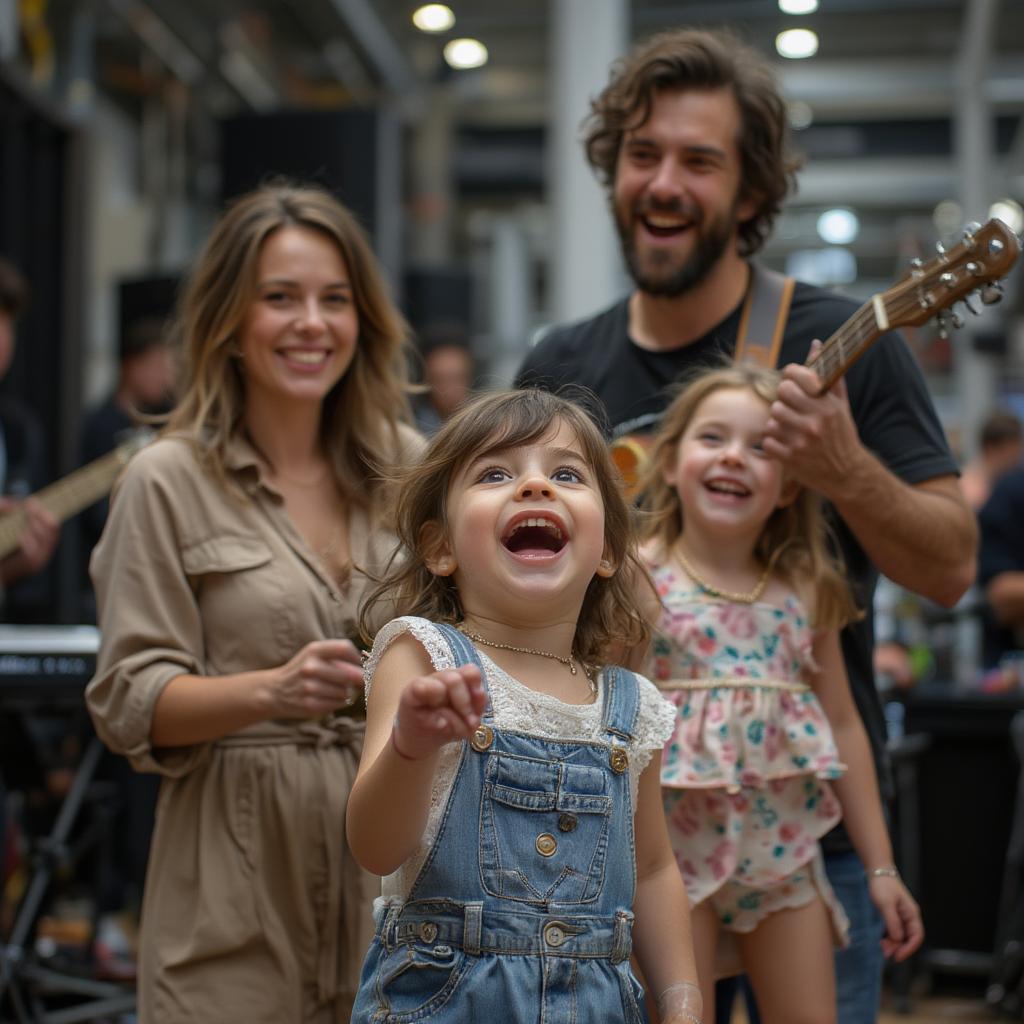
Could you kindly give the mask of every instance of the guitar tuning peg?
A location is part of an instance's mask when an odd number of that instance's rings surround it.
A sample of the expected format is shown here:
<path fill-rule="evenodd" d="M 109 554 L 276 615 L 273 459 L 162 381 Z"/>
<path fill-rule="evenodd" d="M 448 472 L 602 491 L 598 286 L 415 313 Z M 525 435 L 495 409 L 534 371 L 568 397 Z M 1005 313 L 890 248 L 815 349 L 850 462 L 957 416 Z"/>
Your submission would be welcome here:
<path fill-rule="evenodd" d="M 924 264 L 924 260 L 920 257 L 914 257 L 909 261 L 909 265 L 912 270 L 919 270 L 923 268 Z"/>
<path fill-rule="evenodd" d="M 939 338 L 946 341 L 950 335 L 950 322 L 947 310 L 941 310 L 936 317 L 936 330 Z"/>
<path fill-rule="evenodd" d="M 976 221 L 970 221 L 965 227 L 963 233 L 963 239 L 969 243 L 973 240 L 976 233 L 980 230 L 982 225 Z"/>
<path fill-rule="evenodd" d="M 940 258 L 945 257 L 947 253 L 946 249 L 944 245 L 941 241 L 935 242 L 935 248 L 936 252 Z"/>
<path fill-rule="evenodd" d="M 955 311 L 951 311 L 949 320 L 953 328 L 958 329 L 962 328 L 965 322 L 964 317 Z"/>
<path fill-rule="evenodd" d="M 982 303 L 986 305 L 992 305 L 997 303 L 1002 300 L 1003 294 L 1002 286 L 998 281 L 985 286 L 980 290 L 979 295 Z"/>

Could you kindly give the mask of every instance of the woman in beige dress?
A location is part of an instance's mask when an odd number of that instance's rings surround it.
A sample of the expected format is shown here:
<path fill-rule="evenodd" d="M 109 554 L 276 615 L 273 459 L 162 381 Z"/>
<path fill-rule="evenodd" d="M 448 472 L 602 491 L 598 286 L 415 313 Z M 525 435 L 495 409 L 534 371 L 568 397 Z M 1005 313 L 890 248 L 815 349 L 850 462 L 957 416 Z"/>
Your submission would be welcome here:
<path fill-rule="evenodd" d="M 139 769 L 163 775 L 143 905 L 139 959 L 139 1024 L 347 1022 L 363 955 L 373 932 L 370 908 L 375 880 L 358 869 L 344 841 L 344 814 L 363 739 L 361 659 L 350 639 L 368 575 L 380 570 L 393 549 L 379 470 L 418 451 L 418 436 L 406 425 L 405 324 L 389 300 L 367 243 L 351 215 L 325 191 L 275 185 L 245 195 L 223 215 L 199 257 L 181 300 L 179 323 L 184 358 L 181 400 L 161 437 L 132 460 L 115 490 L 109 521 L 91 562 L 103 636 L 97 672 L 86 693 L 100 737 Z"/>

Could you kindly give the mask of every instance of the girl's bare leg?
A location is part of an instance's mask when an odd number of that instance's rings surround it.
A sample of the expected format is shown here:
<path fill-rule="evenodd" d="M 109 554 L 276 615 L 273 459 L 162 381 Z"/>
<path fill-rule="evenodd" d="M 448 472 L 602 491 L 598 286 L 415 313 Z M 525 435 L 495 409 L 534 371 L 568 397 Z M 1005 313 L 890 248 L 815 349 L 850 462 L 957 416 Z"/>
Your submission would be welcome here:
<path fill-rule="evenodd" d="M 836 1002 L 833 960 L 833 935 L 829 916 L 823 901 L 816 899 L 803 907 L 781 910 L 765 918 L 753 932 L 738 935 L 743 961 L 753 987 L 763 1024 L 836 1024 Z"/>

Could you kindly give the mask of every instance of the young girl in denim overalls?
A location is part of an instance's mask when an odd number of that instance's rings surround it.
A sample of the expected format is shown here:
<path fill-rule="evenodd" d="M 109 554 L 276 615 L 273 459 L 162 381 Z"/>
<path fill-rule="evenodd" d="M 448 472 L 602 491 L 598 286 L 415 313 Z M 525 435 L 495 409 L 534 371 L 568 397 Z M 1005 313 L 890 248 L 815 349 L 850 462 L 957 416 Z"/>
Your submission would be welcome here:
<path fill-rule="evenodd" d="M 699 376 L 668 407 L 652 449 L 650 473 L 644 484 L 650 537 L 641 550 L 661 600 L 651 611 L 655 634 L 647 671 L 677 708 L 677 721 L 661 769 L 670 839 L 688 892 L 704 1003 L 710 1017 L 714 976 L 747 970 L 764 1021 L 834 1021 L 833 943 L 843 945 L 848 921 L 826 877 L 818 840 L 842 818 L 869 875 L 870 895 L 885 921 L 884 951 L 902 960 L 922 942 L 921 913 L 895 870 L 867 737 L 849 691 L 837 628 L 857 613 L 845 580 L 829 556 L 818 497 L 785 477 L 781 462 L 769 457 L 762 446 L 779 377 L 775 372 L 740 364 Z"/>
<path fill-rule="evenodd" d="M 374 941 L 367 955 L 353 1017 L 354 1022 L 639 1022 L 647 1020 L 643 992 L 629 964 L 634 952 L 664 1023 L 699 1024 L 700 1006 L 684 890 L 668 843 L 659 796 L 660 750 L 672 727 L 672 710 L 647 679 L 608 665 L 608 651 L 642 645 L 647 636 L 633 599 L 630 518 L 600 434 L 579 407 L 541 391 L 489 393 L 466 406 L 435 435 L 419 467 L 402 481 L 396 517 L 408 557 L 382 583 L 377 595 L 406 613 L 379 632 L 366 667 L 368 737 L 346 817 L 350 845 L 365 868 L 385 876 Z"/>

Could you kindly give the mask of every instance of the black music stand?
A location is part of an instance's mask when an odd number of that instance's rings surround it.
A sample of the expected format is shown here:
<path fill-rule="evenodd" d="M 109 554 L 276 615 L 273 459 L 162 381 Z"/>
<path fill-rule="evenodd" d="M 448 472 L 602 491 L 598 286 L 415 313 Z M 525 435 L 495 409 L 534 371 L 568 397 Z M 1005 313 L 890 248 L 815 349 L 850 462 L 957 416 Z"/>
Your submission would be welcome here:
<path fill-rule="evenodd" d="M 92 783 L 104 748 L 100 740 L 92 735 L 74 774 L 74 778 L 48 836 L 38 844 L 30 880 L 17 912 L 8 942 L 0 947 L 0 1015 L 8 1004 L 14 1017 L 0 1016 L 0 1024 L 75 1024 L 135 1010 L 135 994 L 120 985 L 64 973 L 40 964 L 31 946 L 31 937 L 45 896 L 56 869 L 73 858 L 68 839 Z M 85 632 L 79 627 L 52 627 L 48 632 L 36 627 L 0 627 L 0 670 L 4 691 L 25 697 L 42 686 L 41 676 L 64 671 L 67 676 L 77 675 L 83 662 L 91 670 L 99 634 Z M 49 996 L 84 997 L 84 1002 L 49 1010 L 42 1001 Z M 50 654 L 9 654 L 13 650 L 27 651 L 50 650 Z M 77 845 L 85 845 L 92 837 L 87 835 Z M 67 646 L 59 649 L 61 639 Z"/>

